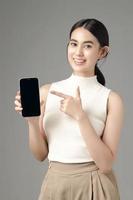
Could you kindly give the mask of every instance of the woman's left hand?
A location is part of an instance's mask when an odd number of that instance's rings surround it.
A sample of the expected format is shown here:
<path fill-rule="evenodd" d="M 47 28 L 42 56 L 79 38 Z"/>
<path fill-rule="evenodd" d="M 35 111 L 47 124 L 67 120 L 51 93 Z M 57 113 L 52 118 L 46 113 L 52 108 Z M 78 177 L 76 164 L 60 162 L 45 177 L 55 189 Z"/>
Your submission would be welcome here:
<path fill-rule="evenodd" d="M 58 96 L 63 98 L 60 102 L 60 110 L 67 114 L 76 120 L 78 120 L 85 114 L 82 108 L 82 104 L 80 94 L 80 92 L 79 85 L 76 90 L 76 96 L 74 97 L 60 92 L 53 90 L 50 91 L 50 93 L 51 93 Z"/>

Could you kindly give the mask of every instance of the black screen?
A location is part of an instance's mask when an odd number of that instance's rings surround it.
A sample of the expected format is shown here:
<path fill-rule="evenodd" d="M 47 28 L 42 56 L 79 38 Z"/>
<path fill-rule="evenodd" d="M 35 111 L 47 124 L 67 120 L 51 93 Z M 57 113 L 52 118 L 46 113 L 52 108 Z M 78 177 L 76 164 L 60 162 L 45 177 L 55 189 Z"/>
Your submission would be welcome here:
<path fill-rule="evenodd" d="M 23 110 L 22 111 L 22 116 L 26 117 L 31 116 L 39 116 L 40 114 L 40 101 L 39 90 L 39 86 L 38 79 L 36 78 L 24 78 L 20 80 L 20 86 L 21 102 Z"/>

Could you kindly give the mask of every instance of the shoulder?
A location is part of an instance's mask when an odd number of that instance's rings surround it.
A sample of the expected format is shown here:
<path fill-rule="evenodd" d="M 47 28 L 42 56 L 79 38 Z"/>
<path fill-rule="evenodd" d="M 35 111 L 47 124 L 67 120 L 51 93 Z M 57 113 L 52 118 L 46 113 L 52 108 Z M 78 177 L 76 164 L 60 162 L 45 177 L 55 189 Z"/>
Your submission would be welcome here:
<path fill-rule="evenodd" d="M 111 90 L 109 95 L 108 102 L 108 109 L 109 111 L 114 110 L 115 112 L 120 111 L 122 111 L 123 113 L 124 107 L 124 102 L 123 98 L 118 92 L 114 91 Z"/>
<path fill-rule="evenodd" d="M 66 82 L 67 79 L 62 79 L 64 80 L 53 81 L 55 82 L 45 84 L 40 87 L 40 97 L 41 101 L 45 101 L 47 97 L 49 91 L 51 87 L 51 85 L 56 86 L 60 86 L 61 85 L 62 86 L 67 83 Z"/>
<path fill-rule="evenodd" d="M 40 100 L 41 102 L 45 102 L 46 98 L 52 83 L 47 83 L 49 84 L 45 84 L 40 87 Z"/>

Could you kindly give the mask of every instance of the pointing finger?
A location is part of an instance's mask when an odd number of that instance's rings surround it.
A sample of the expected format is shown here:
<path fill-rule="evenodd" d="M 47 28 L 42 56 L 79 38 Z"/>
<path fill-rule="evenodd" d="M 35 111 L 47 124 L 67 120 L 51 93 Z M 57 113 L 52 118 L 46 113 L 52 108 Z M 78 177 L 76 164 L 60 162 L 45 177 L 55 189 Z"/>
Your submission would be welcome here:
<path fill-rule="evenodd" d="M 68 98 L 69 96 L 60 92 L 58 92 L 53 90 L 49 92 L 60 97 L 64 98 Z"/>

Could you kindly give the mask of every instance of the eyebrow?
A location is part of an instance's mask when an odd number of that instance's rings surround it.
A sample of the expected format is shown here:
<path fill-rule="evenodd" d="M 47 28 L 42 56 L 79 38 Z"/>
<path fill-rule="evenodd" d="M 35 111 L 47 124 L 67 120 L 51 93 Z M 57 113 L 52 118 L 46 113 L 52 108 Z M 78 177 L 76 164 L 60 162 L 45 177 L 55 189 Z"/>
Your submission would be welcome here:
<path fill-rule="evenodd" d="M 94 42 L 90 40 L 82 42 L 85 43 L 89 43 L 94 44 Z M 74 39 L 70 39 L 70 41 L 73 41 L 78 42 L 78 41 Z"/>

